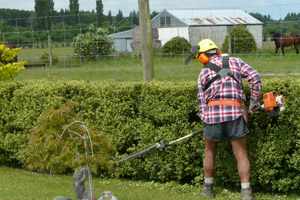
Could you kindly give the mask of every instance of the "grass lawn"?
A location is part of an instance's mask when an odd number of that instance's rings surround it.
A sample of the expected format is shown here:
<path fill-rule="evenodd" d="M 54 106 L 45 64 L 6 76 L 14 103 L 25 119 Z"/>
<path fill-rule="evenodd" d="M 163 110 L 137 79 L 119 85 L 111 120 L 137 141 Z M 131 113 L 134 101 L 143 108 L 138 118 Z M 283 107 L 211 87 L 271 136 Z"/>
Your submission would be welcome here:
<path fill-rule="evenodd" d="M 96 62 L 88 62 L 81 65 L 71 59 L 67 59 L 65 60 L 63 56 L 72 56 L 72 48 L 58 48 L 53 51 L 59 56 L 61 62 L 51 68 L 31 68 L 24 71 L 16 78 L 19 80 L 34 80 L 38 79 L 57 80 L 86 80 L 95 81 L 99 80 L 128 81 L 139 81 L 143 80 L 143 68 L 140 60 L 132 57 L 108 57 L 100 59 Z M 300 55 L 296 55 L 291 49 L 286 56 L 277 55 L 277 56 L 270 52 L 260 53 L 249 55 L 240 55 L 240 57 L 251 65 L 264 75 L 295 76 L 295 75 L 300 76 Z M 155 80 L 164 81 L 183 81 L 187 80 L 191 81 L 195 81 L 201 69 L 201 65 L 196 61 L 187 66 L 183 65 L 184 57 L 176 57 L 172 58 L 160 57 L 155 57 Z M 32 58 L 38 58 L 44 50 L 34 49 L 24 49 L 20 57 L 21 59 Z M 71 64 L 74 67 L 70 67 Z"/>
<path fill-rule="evenodd" d="M 73 192 L 72 177 L 68 176 L 52 176 L 28 172 L 26 171 L 0 167 L 0 200 L 52 200 L 54 197 L 62 195 L 71 197 L 75 199 Z M 162 184 L 150 182 L 137 182 L 122 180 L 112 180 L 94 179 L 95 191 L 98 197 L 102 191 L 110 190 L 121 200 L 199 200 L 203 199 L 199 195 L 199 190 L 197 187 L 188 185 L 180 185 L 173 183 Z M 256 194 L 258 200 L 299 200 L 300 196 L 292 195 L 288 195 Z M 232 192 L 225 189 L 217 188 L 217 196 L 216 200 L 239 200 L 239 192 Z"/>

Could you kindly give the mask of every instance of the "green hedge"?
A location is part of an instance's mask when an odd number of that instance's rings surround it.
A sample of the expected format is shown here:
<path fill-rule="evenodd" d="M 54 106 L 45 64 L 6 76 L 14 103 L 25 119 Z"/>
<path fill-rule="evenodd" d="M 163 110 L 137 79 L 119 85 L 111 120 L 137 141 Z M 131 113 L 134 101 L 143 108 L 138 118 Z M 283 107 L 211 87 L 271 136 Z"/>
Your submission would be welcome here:
<path fill-rule="evenodd" d="M 201 129 L 202 125 L 196 115 L 197 110 L 196 87 L 195 82 L 181 83 L 154 83 L 150 84 L 134 83 L 123 84 L 119 83 L 69 82 L 13 82 L 9 83 L 0 83 L 0 163 L 10 166 L 23 166 L 22 159 L 22 151 L 26 145 L 30 131 L 37 123 L 38 117 L 50 108 L 71 100 L 79 104 L 78 111 L 81 117 L 90 127 L 94 127 L 112 137 L 113 144 L 117 152 L 116 157 L 137 151 L 163 138 L 169 140 L 188 134 L 194 129 Z M 252 133 L 249 146 L 252 163 L 252 176 L 254 185 L 264 190 L 281 191 L 299 191 L 300 185 L 300 112 L 300 85 L 298 81 L 267 81 L 264 85 L 264 91 L 280 91 L 287 99 L 287 110 L 276 120 L 271 120 L 263 113 L 256 114 L 251 118 L 250 128 Z M 184 183 L 200 183 L 202 176 L 203 145 L 200 136 L 185 143 L 171 148 L 166 152 L 156 152 L 143 159 L 138 159 L 125 163 L 114 172 L 120 177 L 140 179 L 148 179 L 166 182 L 173 180 Z M 229 144 L 225 143 L 218 146 L 217 165 L 217 178 L 218 184 L 234 186 L 239 184 L 235 163 Z"/>

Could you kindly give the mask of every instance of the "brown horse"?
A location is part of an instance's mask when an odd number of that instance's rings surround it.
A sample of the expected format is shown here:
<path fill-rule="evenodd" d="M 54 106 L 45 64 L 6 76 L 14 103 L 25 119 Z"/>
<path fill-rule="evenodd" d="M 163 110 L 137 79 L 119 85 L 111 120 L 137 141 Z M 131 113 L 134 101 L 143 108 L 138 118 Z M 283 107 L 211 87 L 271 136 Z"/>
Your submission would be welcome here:
<path fill-rule="evenodd" d="M 276 47 L 275 53 L 277 54 L 279 49 L 281 49 L 283 56 L 285 53 L 284 49 L 285 47 L 294 46 L 295 49 L 297 54 L 299 54 L 299 51 L 298 46 L 300 43 L 300 35 L 292 36 L 284 36 L 280 33 L 274 33 L 272 37 L 272 41 L 276 42 L 275 43 L 275 47 Z"/>

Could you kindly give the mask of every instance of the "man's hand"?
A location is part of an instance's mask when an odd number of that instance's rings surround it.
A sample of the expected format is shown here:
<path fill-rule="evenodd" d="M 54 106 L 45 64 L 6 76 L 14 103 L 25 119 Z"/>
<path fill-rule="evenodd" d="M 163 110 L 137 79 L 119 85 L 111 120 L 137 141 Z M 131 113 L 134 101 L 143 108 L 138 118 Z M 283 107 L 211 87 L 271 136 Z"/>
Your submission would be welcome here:
<path fill-rule="evenodd" d="M 260 108 L 261 107 L 258 101 L 252 100 L 251 98 L 249 108 L 249 113 L 251 114 L 257 112 Z"/>

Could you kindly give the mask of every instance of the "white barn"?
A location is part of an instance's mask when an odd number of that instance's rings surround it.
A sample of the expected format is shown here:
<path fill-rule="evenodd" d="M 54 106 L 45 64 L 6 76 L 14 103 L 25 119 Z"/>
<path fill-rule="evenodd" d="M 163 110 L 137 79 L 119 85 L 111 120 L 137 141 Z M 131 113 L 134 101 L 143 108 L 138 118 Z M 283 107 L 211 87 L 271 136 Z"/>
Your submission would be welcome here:
<path fill-rule="evenodd" d="M 132 52 L 132 49 L 131 44 L 133 41 L 133 37 L 134 29 L 130 29 L 132 30 L 124 31 L 112 34 L 110 36 L 113 40 L 113 44 L 115 49 L 120 52 Z"/>
<path fill-rule="evenodd" d="M 163 45 L 171 39 L 177 36 L 182 37 L 188 40 L 192 45 L 196 45 L 200 40 L 205 38 L 209 38 L 215 41 L 217 45 L 221 47 L 224 41 L 226 36 L 230 31 L 233 26 L 240 25 L 245 25 L 249 31 L 255 39 L 258 48 L 262 48 L 263 34 L 263 23 L 242 10 L 238 9 L 178 9 L 174 10 L 164 10 L 152 19 L 152 26 L 158 30 L 158 35 L 162 45 Z M 124 51 L 124 49 L 115 48 L 120 51 Z"/>

